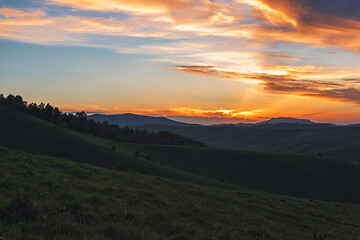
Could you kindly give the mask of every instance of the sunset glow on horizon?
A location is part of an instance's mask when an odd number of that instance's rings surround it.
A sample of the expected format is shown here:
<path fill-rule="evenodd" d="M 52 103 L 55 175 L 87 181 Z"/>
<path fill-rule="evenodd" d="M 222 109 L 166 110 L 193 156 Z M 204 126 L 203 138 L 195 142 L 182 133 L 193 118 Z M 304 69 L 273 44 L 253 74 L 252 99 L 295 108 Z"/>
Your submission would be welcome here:
<path fill-rule="evenodd" d="M 317 1 L 305 0 L 141 0 L 127 1 L 123 0 L 2 0 L 0 4 L 0 93 L 21 94 L 27 101 L 49 102 L 67 112 L 84 111 L 91 113 L 130 113 L 168 117 L 194 123 L 243 123 L 257 122 L 276 117 L 306 118 L 318 122 L 330 122 L 343 124 L 360 123 L 360 2 L 353 0 L 336 1 L 322 0 Z"/>

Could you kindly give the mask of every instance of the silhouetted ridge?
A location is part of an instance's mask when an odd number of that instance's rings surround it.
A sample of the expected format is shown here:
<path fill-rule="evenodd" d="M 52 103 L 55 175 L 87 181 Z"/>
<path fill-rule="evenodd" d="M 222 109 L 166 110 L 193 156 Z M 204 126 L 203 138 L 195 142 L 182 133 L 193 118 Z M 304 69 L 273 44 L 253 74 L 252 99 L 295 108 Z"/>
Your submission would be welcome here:
<path fill-rule="evenodd" d="M 120 128 L 120 126 L 116 124 L 111 124 L 107 121 L 99 122 L 88 118 L 85 112 L 79 112 L 74 114 L 70 113 L 64 113 L 56 107 L 51 106 L 49 103 L 47 104 L 42 103 L 38 105 L 35 103 L 28 103 L 19 95 L 15 96 L 11 94 L 6 97 L 2 94 L 0 96 L 0 105 L 10 109 L 22 111 L 37 117 L 48 121 L 57 124 L 58 128 L 63 127 L 67 127 L 73 130 L 99 137 L 109 139 L 114 141 L 134 143 L 146 144 L 178 145 L 200 147 L 207 147 L 207 145 L 198 141 L 166 131 L 154 132 L 149 132 L 145 130 L 130 129 L 129 127 Z"/>
<path fill-rule="evenodd" d="M 278 118 L 273 118 L 269 120 L 265 121 L 264 121 L 257 123 L 257 125 L 268 124 L 272 125 L 275 124 L 310 124 L 318 124 L 307 119 L 299 119 L 288 117 L 280 117 Z"/>
<path fill-rule="evenodd" d="M 112 124 L 116 124 L 120 126 L 121 127 L 127 127 L 125 126 L 132 127 L 146 125 L 161 125 L 180 126 L 184 127 L 185 126 L 191 126 L 193 125 L 172 120 L 171 120 L 165 117 L 157 117 L 142 115 L 133 114 L 129 113 L 124 113 L 126 114 L 118 114 L 110 115 L 100 114 L 96 114 L 88 116 L 88 118 L 94 120 L 98 122 L 102 122 L 107 121 Z"/>

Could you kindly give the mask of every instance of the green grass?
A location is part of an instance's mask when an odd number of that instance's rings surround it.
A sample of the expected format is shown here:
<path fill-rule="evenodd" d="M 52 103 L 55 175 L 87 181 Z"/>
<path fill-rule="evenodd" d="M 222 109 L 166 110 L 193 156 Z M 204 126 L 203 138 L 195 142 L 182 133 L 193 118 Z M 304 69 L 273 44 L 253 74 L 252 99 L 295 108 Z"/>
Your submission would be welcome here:
<path fill-rule="evenodd" d="M 83 162 L 111 169 L 117 168 L 124 169 L 128 168 L 139 173 L 166 177 L 177 180 L 185 181 L 208 186 L 215 186 L 223 188 L 237 188 L 244 187 L 267 192 L 299 197 L 353 203 L 360 203 L 360 166 L 324 158 L 299 155 L 265 153 L 211 149 L 170 146 L 123 144 L 82 134 L 66 129 L 58 129 L 55 125 L 23 113 L 0 109 L 0 145 L 15 149 L 19 149 L 33 153 L 58 157 L 64 157 L 79 162 Z M 134 158 L 135 150 L 151 155 L 153 161 L 149 161 L 144 158 Z M 114 145 L 117 151 L 111 150 Z"/>
<path fill-rule="evenodd" d="M 360 206 L 318 201 L 312 201 L 246 190 L 227 190 L 175 181 L 159 177 L 142 175 L 135 173 L 110 170 L 60 159 L 10 150 L 0 147 L 0 238 L 5 240 L 10 239 L 142 239 L 150 240 L 155 239 L 225 239 L 248 240 L 312 240 L 316 228 L 319 235 L 326 235 L 325 239 L 338 240 L 356 240 L 360 234 Z"/>

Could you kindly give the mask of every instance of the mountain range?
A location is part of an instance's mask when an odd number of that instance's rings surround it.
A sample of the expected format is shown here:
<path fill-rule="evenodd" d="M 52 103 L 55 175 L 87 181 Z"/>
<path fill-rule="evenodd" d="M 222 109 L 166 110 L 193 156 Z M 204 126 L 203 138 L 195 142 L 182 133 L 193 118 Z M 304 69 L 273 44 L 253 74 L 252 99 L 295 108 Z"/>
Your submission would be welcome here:
<path fill-rule="evenodd" d="M 213 125 L 207 126 L 182 123 L 168 119 L 164 117 L 154 117 L 131 114 L 125 114 L 123 115 L 93 115 L 88 117 L 97 121 L 105 121 L 122 126 L 129 126 L 136 129 L 152 131 L 168 131 L 206 143 L 210 147 L 238 150 L 291 153 L 324 156 L 329 157 L 345 161 L 360 162 L 360 126 L 355 124 L 345 126 L 328 123 L 317 123 L 306 119 L 284 118 L 275 118 L 254 124 L 231 124 Z"/>
<path fill-rule="evenodd" d="M 260 122 L 255 124 L 257 125 L 270 124 L 268 125 L 281 124 L 285 123 L 288 124 L 305 124 L 303 125 L 312 124 L 318 124 L 307 119 L 299 119 L 288 117 L 280 117 L 278 118 L 273 118 L 269 120 Z"/>
<path fill-rule="evenodd" d="M 148 125 L 158 125 L 177 126 L 186 127 L 203 126 L 200 124 L 194 124 L 186 123 L 179 121 L 173 120 L 166 117 L 158 117 L 143 115 L 134 114 L 128 113 L 123 114 L 113 114 L 115 115 L 97 114 L 89 115 L 88 118 L 100 122 L 108 121 L 111 124 L 116 124 L 122 127 L 128 126 L 129 127 L 134 127 Z M 307 119 L 300 119 L 289 117 L 279 117 L 277 118 L 272 118 L 269 120 L 263 121 L 256 123 L 249 123 L 227 124 L 221 124 L 205 125 L 208 126 L 254 126 L 252 127 L 260 126 L 264 127 L 265 126 L 284 125 L 281 127 L 286 127 L 293 128 L 297 126 L 301 128 L 308 127 L 312 127 L 319 126 L 317 127 L 332 126 L 344 126 L 331 123 L 317 123 Z M 349 126 L 360 126 L 360 124 L 350 124 Z"/>
<path fill-rule="evenodd" d="M 107 121 L 111 124 L 116 124 L 120 126 L 121 127 L 132 127 L 152 124 L 156 125 L 179 126 L 192 126 L 195 124 L 189 124 L 169 119 L 165 117 L 157 117 L 127 113 L 125 114 L 107 115 L 103 114 L 99 114 L 89 115 L 88 118 L 96 121 L 101 122 Z"/>

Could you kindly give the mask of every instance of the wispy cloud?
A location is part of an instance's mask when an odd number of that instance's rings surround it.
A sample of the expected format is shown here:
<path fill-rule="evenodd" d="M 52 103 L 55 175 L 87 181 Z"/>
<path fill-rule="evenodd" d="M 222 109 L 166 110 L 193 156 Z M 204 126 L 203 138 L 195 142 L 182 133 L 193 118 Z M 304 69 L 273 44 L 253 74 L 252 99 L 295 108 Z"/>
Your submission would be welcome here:
<path fill-rule="evenodd" d="M 11 31 L 15 31 L 20 40 L 26 38 L 25 26 L 37 26 L 36 31 L 30 32 L 33 36 L 37 34 L 43 36 L 42 31 L 47 31 L 40 25 L 46 25 L 57 30 L 59 36 L 70 32 L 80 34 L 97 34 L 145 37 L 180 38 L 187 38 L 197 36 L 218 36 L 255 41 L 259 44 L 272 44 L 279 41 L 281 42 L 302 43 L 318 47 L 325 47 L 332 46 L 356 50 L 360 50 L 360 44 L 357 40 L 360 35 L 360 22 L 355 14 L 348 15 L 341 12 L 323 11 L 334 5 L 337 1 L 329 1 L 328 5 L 315 4 L 310 1 L 302 0 L 298 1 L 292 0 L 240 0 L 228 2 L 216 2 L 205 0 L 137 0 L 133 1 L 115 0 L 106 1 L 88 0 L 46 0 L 50 4 L 56 4 L 70 6 L 76 9 L 106 12 L 119 12 L 128 14 L 128 18 L 120 19 L 114 17 L 106 19 L 101 18 L 77 17 L 70 15 L 63 17 L 51 17 L 38 10 L 34 12 L 26 12 L 14 9 L 2 9 L 1 13 L 3 17 L 2 24 L 7 26 L 7 34 L 2 34 L 4 38 Z M 253 11 L 251 15 L 245 5 L 253 6 Z M 23 26 L 22 32 L 15 26 Z"/>
<path fill-rule="evenodd" d="M 227 70 L 223 67 L 205 66 L 178 66 L 177 70 L 189 73 L 213 75 L 224 78 L 242 81 L 253 80 L 256 84 L 260 84 L 262 86 L 264 91 L 277 94 L 284 94 L 305 97 L 321 98 L 333 101 L 347 102 L 360 104 L 360 85 L 355 82 L 350 85 L 340 79 L 338 82 L 334 82 L 319 80 L 315 80 L 304 78 L 303 77 L 311 74 L 315 76 L 315 72 L 305 72 L 290 70 L 290 74 L 284 75 L 278 75 L 262 73 L 241 73 Z M 322 74 L 326 76 L 326 72 Z"/>
<path fill-rule="evenodd" d="M 255 9 L 253 16 L 261 21 L 267 21 L 270 25 L 262 24 L 255 29 L 253 37 L 266 39 L 270 41 L 280 41 L 304 43 L 315 46 L 322 47 L 334 46 L 344 48 L 360 51 L 360 44 L 357 40 L 360 35 L 360 21 L 358 17 L 359 11 L 350 9 L 358 9 L 359 5 L 358 1 L 351 0 L 343 3 L 334 0 L 326 1 L 292 0 L 239 0 L 237 1 L 252 5 Z"/>
<path fill-rule="evenodd" d="M 141 18 L 140 22 L 145 22 L 149 28 L 156 28 L 161 32 L 166 32 L 173 36 L 178 36 L 191 33 L 200 36 L 208 35 L 250 39 L 263 42 L 281 41 L 303 43 L 319 47 L 334 46 L 360 51 L 360 45 L 357 40 L 360 34 L 360 22 L 355 12 L 334 11 L 333 9 L 344 7 L 335 1 L 328 1 L 326 5 L 306 0 L 241 0 L 229 2 L 216 2 L 205 0 L 137 0 L 133 1 L 117 0 L 104 1 L 88 0 L 46 0 L 51 3 L 66 5 L 79 9 L 98 11 L 117 12 L 124 12 L 134 17 Z M 254 10 L 251 15 L 244 9 L 246 4 L 252 6 Z M 347 10 L 351 4 L 357 6 L 354 0 L 346 8 Z"/>

